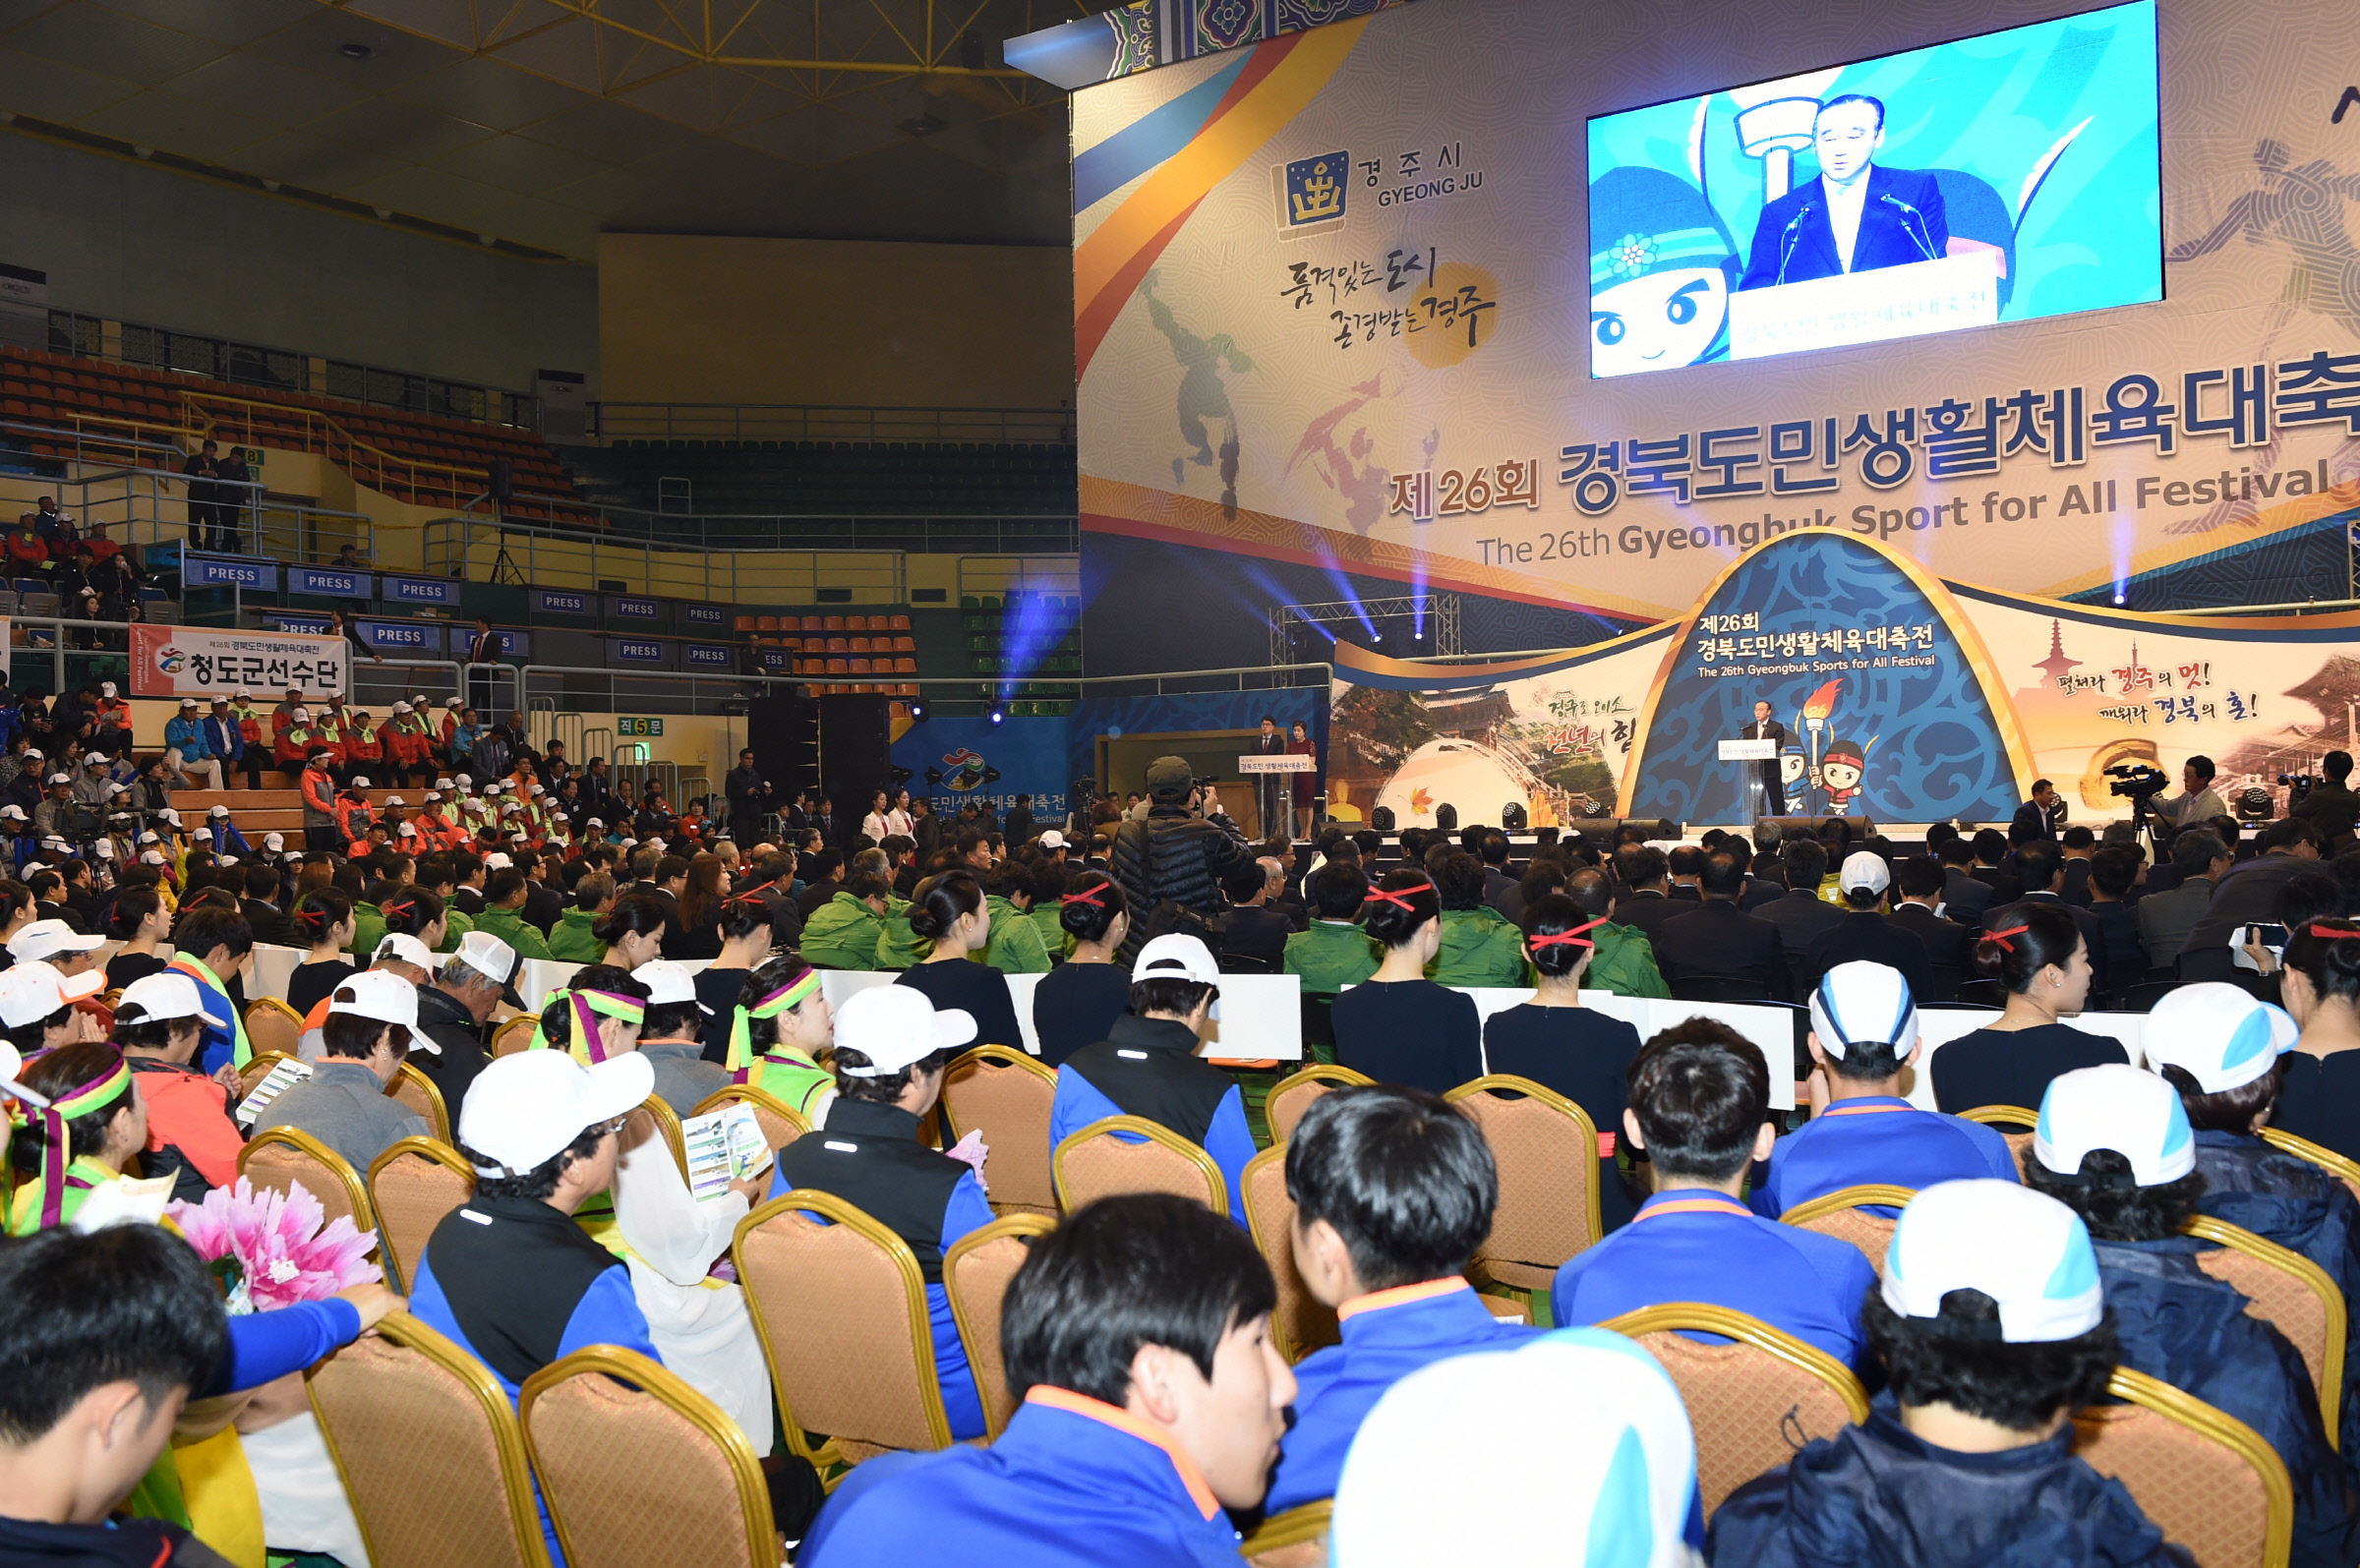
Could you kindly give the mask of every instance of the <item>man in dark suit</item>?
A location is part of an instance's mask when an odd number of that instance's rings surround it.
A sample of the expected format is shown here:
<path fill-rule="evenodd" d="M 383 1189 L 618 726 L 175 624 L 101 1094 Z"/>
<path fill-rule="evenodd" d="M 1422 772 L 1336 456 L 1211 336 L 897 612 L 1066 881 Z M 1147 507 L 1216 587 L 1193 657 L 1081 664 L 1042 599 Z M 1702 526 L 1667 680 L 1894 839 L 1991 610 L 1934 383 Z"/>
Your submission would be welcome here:
<path fill-rule="evenodd" d="M 831 848 L 841 847 L 839 824 L 833 809 L 832 798 L 824 795 L 819 798 L 815 811 L 809 817 L 809 826 L 820 833 L 825 846 Z"/>
<path fill-rule="evenodd" d="M 1696 905 L 1667 897 L 1668 859 L 1663 850 L 1642 843 L 1625 844 L 1615 856 L 1616 874 L 1622 887 L 1616 892 L 1616 922 L 1638 930 L 1653 942 L 1663 927 L 1676 916 L 1695 910 Z"/>
<path fill-rule="evenodd" d="M 2345 750 L 2331 750 L 2321 760 L 2322 779 L 2288 814 L 2310 822 L 2320 834 L 2323 854 L 2330 852 L 2339 841 L 2350 838 L 2360 820 L 2360 797 L 2347 786 L 2354 764 L 2353 756 Z"/>
<path fill-rule="evenodd" d="M 2011 855 L 2011 847 L 2007 836 L 1994 829 L 1983 829 L 1976 834 L 1972 842 L 1973 854 L 1972 877 L 1991 889 L 1991 903 L 2004 905 L 2020 899 L 2028 885 L 2019 873 L 2001 868 Z"/>
<path fill-rule="evenodd" d="M 2048 779 L 2035 781 L 2031 800 L 2018 807 L 2012 819 L 2009 836 L 2012 841 L 2021 842 L 2033 838 L 2057 839 L 2065 828 L 2066 802 Z"/>
<path fill-rule="evenodd" d="M 1784 858 L 1789 890 L 1779 899 L 1761 905 L 1752 913 L 1779 928 L 1783 950 L 1791 962 L 1799 965 L 1816 936 L 1842 919 L 1842 911 L 1818 898 L 1817 890 L 1825 875 L 1826 851 L 1816 840 L 1805 837 L 1788 843 Z"/>
<path fill-rule="evenodd" d="M 2161 892 L 2152 892 L 2136 903 L 2135 910 L 2147 967 L 2173 971 L 2180 952 L 2208 909 L 2217 881 L 2231 869 L 2229 852 L 2216 834 L 2204 830 L 2192 830 L 2181 833 L 2173 842 L 2173 867 L 2180 879 L 2178 886 Z"/>
<path fill-rule="evenodd" d="M 1771 822 L 1756 823 L 1752 833 L 1754 852 L 1749 869 L 1749 876 L 1777 885 L 1783 894 L 1787 886 L 1785 869 L 1781 849 L 1784 830 Z"/>
<path fill-rule="evenodd" d="M 1935 912 L 1944 891 L 1944 871 L 1939 862 L 1929 855 L 1903 859 L 1895 869 L 1895 891 L 1898 897 L 1886 918 L 1888 925 L 1917 937 L 1922 947 L 1934 981 L 1935 1001 L 1950 999 L 1942 994 L 1946 978 L 1952 985 L 1965 976 L 1969 959 L 1971 934 L 1967 926 Z"/>
<path fill-rule="evenodd" d="M 1222 874 L 1222 891 L 1230 905 L 1219 919 L 1219 951 L 1223 956 L 1234 955 L 1267 962 L 1270 972 L 1277 972 L 1283 960 L 1286 941 L 1293 929 L 1285 916 L 1266 906 L 1270 887 L 1268 864 L 1259 859 L 1236 862 Z"/>
<path fill-rule="evenodd" d="M 1283 803 L 1285 776 L 1274 774 L 1255 775 L 1253 780 L 1259 814 L 1259 831 L 1265 835 L 1287 832 L 1289 828 Z M 1250 740 L 1249 753 L 1256 756 L 1276 756 L 1285 754 L 1288 742 L 1273 716 L 1266 715 L 1260 719 L 1258 731 Z"/>
<path fill-rule="evenodd" d="M 1700 900 L 1699 884 L 1707 852 L 1703 847 L 1682 844 L 1667 852 L 1667 867 L 1668 877 L 1667 896 L 1677 901 L 1684 901 L 1692 904 Z"/>
<path fill-rule="evenodd" d="M 1842 94 L 1822 104 L 1813 131 L 1820 176 L 1766 203 L 1756 224 L 1740 291 L 1937 260 L 1949 253 L 1949 233 L 1940 188 L 1932 172 L 1888 169 L 1872 161 L 1884 144 L 1884 105 L 1864 94 Z"/>
<path fill-rule="evenodd" d="M 1920 1004 L 1934 999 L 1929 964 L 1922 945 L 1910 933 L 1894 927 L 1876 908 L 1891 882 L 1890 869 L 1882 857 L 1870 850 L 1856 850 L 1846 858 L 1839 872 L 1839 886 L 1846 906 L 1837 923 L 1817 935 L 1809 945 L 1800 973 L 1802 995 L 1808 997 L 1828 970 L 1841 963 L 1858 960 L 1884 964 L 1902 972 L 1914 1000 Z"/>
<path fill-rule="evenodd" d="M 1756 807 L 1757 814 L 1763 816 L 1783 815 L 1785 808 L 1785 790 L 1778 754 L 1775 750 L 1770 758 L 1754 763 L 1753 768 L 1759 798 Z M 1753 706 L 1753 720 L 1745 726 L 1740 738 L 1772 740 L 1780 749 L 1788 743 L 1789 733 L 1772 716 L 1772 705 L 1766 700 L 1757 700 Z"/>
<path fill-rule="evenodd" d="M 2204 916 L 2183 944 L 2179 967 L 2181 979 L 2227 979 L 2229 943 L 2236 926 L 2274 921 L 2278 896 L 2287 881 L 2305 870 L 2319 869 L 2318 831 L 2304 819 L 2288 818 L 2272 823 L 2261 839 L 2261 853 L 2228 869 L 2217 881 Z M 2192 967 L 2192 959 L 2207 965 L 2201 970 Z"/>
<path fill-rule="evenodd" d="M 1953 838 L 1942 844 L 1936 854 L 1943 867 L 1944 885 L 1942 899 L 1945 915 L 1964 924 L 1975 925 L 1994 900 L 1992 887 L 1970 874 L 1974 853 L 1971 842 L 1963 838 Z"/>
<path fill-rule="evenodd" d="M 1718 851 L 1706 857 L 1699 884 L 1701 903 L 1664 922 L 1659 935 L 1650 937 L 1659 969 L 1672 986 L 1697 976 L 1727 976 L 1760 985 L 1767 1000 L 1793 1001 L 1793 984 L 1780 928 L 1765 919 L 1744 913 L 1739 905 L 1744 875 L 1735 855 Z"/>
<path fill-rule="evenodd" d="M 281 892 L 278 867 L 258 861 L 249 861 L 242 865 L 244 896 L 240 900 L 240 910 L 252 929 L 255 943 L 282 946 L 303 945 L 292 942 L 288 918 L 275 901 Z"/>
<path fill-rule="evenodd" d="M 488 618 L 478 616 L 468 643 L 467 662 L 469 666 L 491 667 L 499 664 L 504 645 L 501 635 L 494 631 Z M 495 693 L 495 675 L 489 668 L 470 670 L 467 677 L 469 702 L 487 721 L 492 717 Z"/>
<path fill-rule="evenodd" d="M 1744 886 L 1740 901 L 1742 909 L 1750 913 L 1783 897 L 1787 891 L 1783 883 L 1767 880 L 1755 872 L 1757 860 L 1744 842 L 1733 834 L 1718 847 L 1737 858 L 1745 874 Z"/>
<path fill-rule="evenodd" d="M 1520 920 L 1523 908 L 1519 879 L 1508 872 L 1509 842 L 1504 833 L 1495 828 L 1483 832 L 1477 850 L 1484 867 L 1485 877 L 1484 902 L 1504 918 L 1513 921 Z"/>
<path fill-rule="evenodd" d="M 2090 886 L 2091 860 L 2096 849 L 2096 838 L 2088 827 L 2076 826 L 2064 829 L 2059 840 L 2064 855 L 2065 880 L 2061 892 L 2066 902 L 2082 907 L 2090 907 L 2092 900 Z"/>

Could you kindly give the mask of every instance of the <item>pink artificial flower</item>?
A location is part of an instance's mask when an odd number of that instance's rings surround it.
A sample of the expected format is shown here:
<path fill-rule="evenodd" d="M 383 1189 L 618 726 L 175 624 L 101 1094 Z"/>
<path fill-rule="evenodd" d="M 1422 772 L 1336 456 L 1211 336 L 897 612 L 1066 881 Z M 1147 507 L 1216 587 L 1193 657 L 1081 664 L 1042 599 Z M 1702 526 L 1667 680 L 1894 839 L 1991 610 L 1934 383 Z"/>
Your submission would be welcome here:
<path fill-rule="evenodd" d="M 233 1188 L 213 1188 L 200 1204 L 173 1202 L 166 1213 L 200 1255 L 210 1261 L 233 1256 L 242 1271 L 244 1289 L 256 1310 L 267 1310 L 298 1302 L 324 1300 L 353 1285 L 383 1280 L 383 1269 L 365 1259 L 377 1243 L 376 1232 L 358 1233 L 349 1217 L 340 1216 L 323 1227 L 324 1207 L 299 1182 L 285 1191 L 256 1188 L 242 1175 Z"/>

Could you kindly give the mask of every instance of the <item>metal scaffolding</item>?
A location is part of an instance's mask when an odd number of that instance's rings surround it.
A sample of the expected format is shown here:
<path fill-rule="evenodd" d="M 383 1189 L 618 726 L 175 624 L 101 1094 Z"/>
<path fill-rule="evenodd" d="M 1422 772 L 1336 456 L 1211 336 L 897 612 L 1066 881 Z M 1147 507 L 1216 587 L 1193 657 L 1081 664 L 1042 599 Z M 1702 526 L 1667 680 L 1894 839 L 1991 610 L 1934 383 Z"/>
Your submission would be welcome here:
<path fill-rule="evenodd" d="M 1298 651 L 1292 642 L 1296 623 L 1322 628 L 1329 641 L 1334 641 L 1333 627 L 1383 619 L 1406 619 L 1431 625 L 1434 641 L 1432 656 L 1448 657 L 1462 654 L 1460 597 L 1454 593 L 1442 592 L 1387 598 L 1272 607 L 1268 615 L 1269 664 L 1274 668 L 1298 662 Z"/>

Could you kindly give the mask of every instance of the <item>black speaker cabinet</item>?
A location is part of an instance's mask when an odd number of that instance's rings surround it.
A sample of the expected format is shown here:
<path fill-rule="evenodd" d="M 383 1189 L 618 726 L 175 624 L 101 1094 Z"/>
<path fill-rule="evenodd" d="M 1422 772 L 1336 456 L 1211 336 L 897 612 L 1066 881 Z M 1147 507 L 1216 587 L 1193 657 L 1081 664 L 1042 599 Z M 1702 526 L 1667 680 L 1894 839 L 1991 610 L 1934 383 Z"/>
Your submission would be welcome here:
<path fill-rule="evenodd" d="M 851 694 L 819 697 L 819 773 L 821 791 L 832 799 L 838 820 L 856 826 L 868 811 L 874 790 L 889 786 L 890 749 L 889 699 L 882 695 Z"/>

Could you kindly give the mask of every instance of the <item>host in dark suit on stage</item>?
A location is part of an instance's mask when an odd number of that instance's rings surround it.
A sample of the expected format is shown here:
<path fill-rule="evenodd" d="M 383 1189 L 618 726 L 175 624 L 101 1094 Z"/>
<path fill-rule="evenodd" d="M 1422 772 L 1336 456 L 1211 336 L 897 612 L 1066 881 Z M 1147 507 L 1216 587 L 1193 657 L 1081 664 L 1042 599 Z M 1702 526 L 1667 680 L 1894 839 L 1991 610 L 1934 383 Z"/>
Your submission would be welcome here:
<path fill-rule="evenodd" d="M 1937 260 L 1948 254 L 1949 237 L 1942 196 L 1933 172 L 1886 169 L 1873 161 L 1884 141 L 1884 107 L 1876 98 L 1847 93 L 1826 101 L 1817 114 L 1814 144 L 1821 175 L 1763 206 L 1753 237 L 1740 291 Z"/>
<path fill-rule="evenodd" d="M 1773 757 L 1753 764 L 1761 797 L 1756 810 L 1756 816 L 1782 815 L 1785 811 L 1785 789 L 1779 757 L 1774 750 Z M 1781 749 L 1789 742 L 1789 733 L 1772 716 L 1772 705 L 1764 699 L 1754 703 L 1752 722 L 1745 726 L 1740 739 L 1770 739 Z"/>

